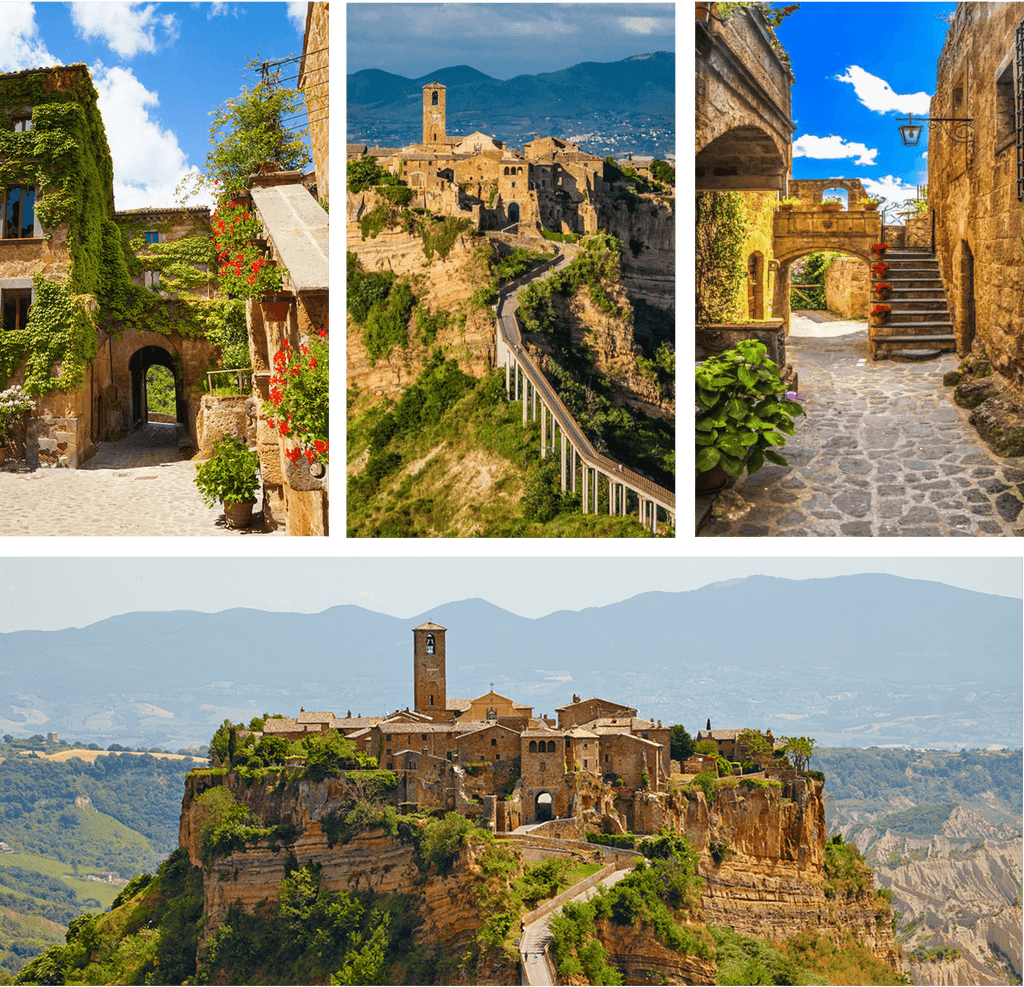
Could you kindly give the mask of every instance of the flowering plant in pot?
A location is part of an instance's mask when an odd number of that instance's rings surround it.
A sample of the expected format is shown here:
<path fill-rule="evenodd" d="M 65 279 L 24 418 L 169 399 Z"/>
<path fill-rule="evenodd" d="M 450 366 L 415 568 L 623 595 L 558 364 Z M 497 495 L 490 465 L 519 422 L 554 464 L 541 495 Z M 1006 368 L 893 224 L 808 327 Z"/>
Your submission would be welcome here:
<path fill-rule="evenodd" d="M 220 207 L 211 217 L 211 228 L 216 254 L 226 253 L 230 256 L 236 254 L 252 241 L 258 239 L 262 232 L 262 223 L 243 205 L 237 206 L 232 204 Z"/>
<path fill-rule="evenodd" d="M 198 465 L 194 481 L 208 508 L 219 502 L 223 504 L 228 522 L 232 527 L 243 527 L 249 523 L 259 481 L 259 458 L 257 453 L 237 441 L 233 436 L 227 435 L 213 443 L 213 457 Z"/>
<path fill-rule="evenodd" d="M 886 299 L 891 296 L 893 289 L 891 284 L 887 282 L 877 282 L 872 290 L 882 299 Z"/>
<path fill-rule="evenodd" d="M 758 340 L 748 339 L 738 343 L 736 347 L 709 358 L 697 365 L 695 376 L 695 413 L 696 471 L 699 485 L 741 475 L 745 469 L 751 473 L 761 468 L 766 459 L 780 465 L 788 465 L 787 461 L 770 447 L 785 445 L 785 436 L 794 434 L 793 419 L 804 413 L 797 394 L 784 391 L 774 362 L 767 358 L 767 347 Z"/>
<path fill-rule="evenodd" d="M 871 265 L 871 269 L 875 276 L 880 279 L 884 278 L 889 268 L 889 265 L 885 263 L 877 263 Z"/>
<path fill-rule="evenodd" d="M 837 211 L 842 208 L 842 198 L 829 196 L 822 199 L 822 204 L 825 208 L 833 211 Z"/>
<path fill-rule="evenodd" d="M 876 209 L 882 200 L 874 197 L 864 197 L 857 200 L 857 205 L 863 209 Z"/>
<path fill-rule="evenodd" d="M 870 314 L 875 317 L 878 321 L 883 322 L 888 318 L 891 312 L 891 307 L 883 304 L 877 304 L 873 306 Z"/>
<path fill-rule="evenodd" d="M 4 449 L 9 446 L 13 452 L 14 442 L 14 424 L 20 421 L 25 411 L 31 408 L 34 400 L 28 396 L 20 385 L 13 385 L 0 393 L 0 463 L 2 463 L 5 455 Z"/>
<path fill-rule="evenodd" d="M 284 453 L 294 465 L 303 459 L 309 464 L 329 462 L 328 420 L 329 402 L 329 341 L 327 329 L 319 329 L 313 339 L 294 350 L 286 341 L 273 358 L 274 372 L 269 381 L 270 401 L 264 404 L 264 412 L 268 417 L 268 425 L 296 444 Z"/>
<path fill-rule="evenodd" d="M 785 210 L 792 210 L 797 205 L 801 204 L 802 200 L 796 197 L 786 197 L 778 201 L 777 208 Z"/>

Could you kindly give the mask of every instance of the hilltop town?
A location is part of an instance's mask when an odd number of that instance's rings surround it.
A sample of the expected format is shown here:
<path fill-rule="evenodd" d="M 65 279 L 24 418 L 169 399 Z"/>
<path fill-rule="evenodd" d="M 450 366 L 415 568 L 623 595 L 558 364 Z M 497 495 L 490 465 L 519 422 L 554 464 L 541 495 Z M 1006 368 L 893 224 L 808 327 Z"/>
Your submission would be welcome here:
<path fill-rule="evenodd" d="M 448 87 L 434 80 L 422 87 L 422 139 L 401 149 L 348 145 L 348 379 L 350 398 L 349 535 L 547 534 L 515 522 L 546 521 L 567 513 L 630 517 L 653 534 L 674 523 L 674 169 L 663 160 L 596 157 L 571 141 L 536 135 L 519 150 L 482 131 L 458 136 L 448 133 Z M 521 406 L 523 437 L 482 441 L 463 407 L 494 371 L 502 371 L 506 402 Z M 428 427 L 446 416 L 463 447 L 459 456 L 433 442 Z M 428 411 L 397 411 L 416 389 L 439 394 Z M 542 508 L 519 506 L 529 486 L 544 487 Z M 433 473 L 466 478 L 453 491 L 429 481 Z M 433 511 L 405 509 L 408 496 L 433 502 Z"/>

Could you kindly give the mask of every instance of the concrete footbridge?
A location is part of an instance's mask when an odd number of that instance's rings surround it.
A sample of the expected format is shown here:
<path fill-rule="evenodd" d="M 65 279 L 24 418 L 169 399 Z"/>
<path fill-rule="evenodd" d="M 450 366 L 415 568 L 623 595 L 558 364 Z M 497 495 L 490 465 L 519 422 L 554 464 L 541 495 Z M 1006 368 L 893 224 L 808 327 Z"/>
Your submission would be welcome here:
<path fill-rule="evenodd" d="M 629 494 L 636 498 L 638 521 L 656 535 L 658 528 L 658 508 L 664 512 L 670 525 L 675 523 L 675 502 L 674 493 L 603 455 L 594 448 L 542 372 L 522 345 L 522 334 L 517 312 L 519 305 L 517 293 L 531 281 L 566 267 L 578 253 L 578 247 L 561 249 L 558 255 L 501 289 L 496 306 L 496 366 L 505 368 L 506 392 L 509 400 L 522 400 L 524 422 L 540 419 L 540 456 L 545 459 L 558 445 L 561 489 L 577 492 L 577 465 L 580 469 L 583 513 L 598 513 L 602 482 L 608 494 L 608 514 L 624 516 L 629 512 Z"/>

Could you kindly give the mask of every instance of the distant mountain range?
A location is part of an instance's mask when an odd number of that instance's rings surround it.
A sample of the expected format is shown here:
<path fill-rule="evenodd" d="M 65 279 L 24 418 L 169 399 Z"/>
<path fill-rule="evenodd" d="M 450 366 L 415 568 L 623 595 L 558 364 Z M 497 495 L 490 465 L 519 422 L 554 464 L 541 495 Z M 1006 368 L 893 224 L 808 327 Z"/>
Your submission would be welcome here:
<path fill-rule="evenodd" d="M 480 696 L 491 688 L 549 715 L 577 694 L 628 702 L 645 715 L 698 730 L 710 716 L 713 725 L 771 727 L 775 733 L 811 735 L 823 746 L 1021 746 L 1021 601 L 880 574 L 799 581 L 757 576 L 678 593 L 650 592 L 616 604 L 528 620 L 479 599 L 453 602 L 404 619 L 342 605 L 312 616 L 236 609 L 214 614 L 185 611 L 122 614 L 81 629 L 0 633 L 0 731 L 20 736 L 56 731 L 68 740 L 177 748 L 206 741 L 225 716 L 237 721 L 265 711 L 293 714 L 301 707 L 377 716 L 412 703 L 412 628 L 429 619 L 446 626 L 448 698 Z"/>
<path fill-rule="evenodd" d="M 610 63 L 586 62 L 557 72 L 518 76 L 505 82 L 465 65 L 441 69 L 415 80 L 377 70 L 363 70 L 347 76 L 347 142 L 402 146 L 422 139 L 422 88 L 433 81 L 446 86 L 447 134 L 462 136 L 479 130 L 517 147 L 535 135 L 580 138 L 580 143 L 597 153 L 632 150 L 642 154 L 674 152 L 675 54 L 657 51 Z"/>

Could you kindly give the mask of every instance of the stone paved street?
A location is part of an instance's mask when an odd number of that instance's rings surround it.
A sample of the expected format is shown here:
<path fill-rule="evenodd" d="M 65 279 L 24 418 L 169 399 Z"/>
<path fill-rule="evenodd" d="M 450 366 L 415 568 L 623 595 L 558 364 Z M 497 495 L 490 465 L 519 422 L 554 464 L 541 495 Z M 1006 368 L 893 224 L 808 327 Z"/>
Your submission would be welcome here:
<path fill-rule="evenodd" d="M 969 413 L 956 407 L 941 377 L 959 363 L 954 353 L 923 359 L 870 361 L 867 354 L 867 331 L 865 322 L 837 321 L 828 313 L 805 312 L 793 316 L 787 354 L 798 374 L 805 415 L 782 452 L 789 462 L 789 468 L 768 464 L 752 476 L 744 475 L 716 501 L 715 514 L 699 533 L 704 536 L 991 536 L 1024 534 L 1024 459 L 1004 459 L 991 453 L 967 421 Z"/>
<path fill-rule="evenodd" d="M 151 422 L 118 442 L 101 442 L 98 453 L 80 469 L 27 469 L 24 463 L 7 462 L 0 469 L 0 535 L 247 535 L 284 534 L 283 524 L 275 533 L 262 531 L 262 517 L 256 514 L 250 529 L 232 530 L 225 526 L 221 505 L 207 509 L 193 481 L 197 463 L 180 459 L 176 426 Z M 262 494 L 258 491 L 256 510 L 260 507 Z"/>

